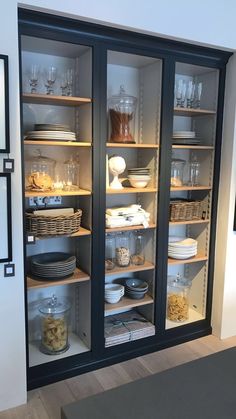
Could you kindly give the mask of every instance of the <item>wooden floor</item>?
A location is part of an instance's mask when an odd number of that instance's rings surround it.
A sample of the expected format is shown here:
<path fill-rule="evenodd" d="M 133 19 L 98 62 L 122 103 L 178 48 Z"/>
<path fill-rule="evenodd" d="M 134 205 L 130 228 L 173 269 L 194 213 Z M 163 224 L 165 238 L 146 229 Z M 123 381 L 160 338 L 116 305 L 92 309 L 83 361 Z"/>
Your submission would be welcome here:
<path fill-rule="evenodd" d="M 28 404 L 0 413 L 0 419 L 60 419 L 60 408 L 61 406 L 83 398 L 115 387 L 161 371 L 228 348 L 236 345 L 236 337 L 231 338 L 221 341 L 213 336 L 208 336 L 203 338 L 160 351 L 149 355 L 144 356 L 109 367 L 105 368 L 54 384 L 28 392 Z"/>

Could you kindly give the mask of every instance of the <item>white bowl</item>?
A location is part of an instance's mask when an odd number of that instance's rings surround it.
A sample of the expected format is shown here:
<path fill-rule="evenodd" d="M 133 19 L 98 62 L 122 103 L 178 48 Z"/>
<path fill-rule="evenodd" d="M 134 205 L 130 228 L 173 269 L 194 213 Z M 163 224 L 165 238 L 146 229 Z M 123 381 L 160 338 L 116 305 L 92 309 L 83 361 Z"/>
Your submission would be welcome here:
<path fill-rule="evenodd" d="M 147 185 L 149 181 L 149 178 L 148 180 L 144 180 L 138 179 L 140 180 L 134 179 L 130 179 L 129 177 L 129 181 L 132 187 L 137 188 L 145 188 Z"/>
<path fill-rule="evenodd" d="M 128 175 L 128 179 L 137 180 L 149 180 L 152 178 L 148 175 Z"/>
<path fill-rule="evenodd" d="M 120 295 L 115 298 L 116 297 L 109 297 L 105 296 L 105 301 L 110 304 L 114 304 L 120 301 L 120 300 L 122 296 Z"/>

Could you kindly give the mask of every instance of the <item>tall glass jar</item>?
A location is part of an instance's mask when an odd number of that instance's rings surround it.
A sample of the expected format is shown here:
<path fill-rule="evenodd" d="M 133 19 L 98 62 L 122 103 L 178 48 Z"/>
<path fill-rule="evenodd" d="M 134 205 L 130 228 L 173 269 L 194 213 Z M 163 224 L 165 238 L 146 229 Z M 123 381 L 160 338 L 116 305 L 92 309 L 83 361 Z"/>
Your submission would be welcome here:
<path fill-rule="evenodd" d="M 52 297 L 42 301 L 39 307 L 39 311 L 41 315 L 41 346 L 40 348 L 41 352 L 48 354 L 54 354 L 52 355 L 63 353 L 69 349 L 68 332 L 69 317 L 70 305 L 68 301 L 60 297 L 56 297 L 56 295 L 52 295 Z"/>
<path fill-rule="evenodd" d="M 131 257 L 132 264 L 137 265 L 143 265 L 145 262 L 145 236 L 140 232 L 138 231 L 134 233 L 134 252 L 132 255 L 132 259 Z"/>
<path fill-rule="evenodd" d="M 113 270 L 115 266 L 115 236 L 112 234 L 107 233 L 106 235 L 105 250 L 105 269 L 108 270 Z"/>
<path fill-rule="evenodd" d="M 63 189 L 67 191 L 76 190 L 80 189 L 79 188 L 79 166 L 78 159 L 71 156 L 70 159 L 65 161 L 64 164 L 64 185 Z"/>
<path fill-rule="evenodd" d="M 178 274 L 175 276 L 168 276 L 167 291 L 167 319 L 176 322 L 183 322 L 189 319 L 189 293 L 191 286 L 191 281 L 187 279 L 182 277 Z"/>
<path fill-rule="evenodd" d="M 120 233 L 116 235 L 116 249 L 115 253 L 116 257 L 116 264 L 120 267 L 125 267 L 129 266 L 130 262 L 131 253 L 130 250 L 130 237 L 129 233 Z"/>
<path fill-rule="evenodd" d="M 123 86 L 121 84 L 119 94 L 113 96 L 108 100 L 110 129 L 110 141 L 118 143 L 135 143 L 134 135 L 135 123 L 135 114 L 137 102 L 137 98 L 133 96 L 127 94 Z"/>
<path fill-rule="evenodd" d="M 171 186 L 175 187 L 182 186 L 183 184 L 183 179 L 184 169 L 186 162 L 186 161 L 181 159 L 173 158 L 171 164 Z"/>
<path fill-rule="evenodd" d="M 197 186 L 199 185 L 200 169 L 200 163 L 197 159 L 197 155 L 193 155 L 190 161 L 189 166 L 189 185 L 192 186 Z"/>

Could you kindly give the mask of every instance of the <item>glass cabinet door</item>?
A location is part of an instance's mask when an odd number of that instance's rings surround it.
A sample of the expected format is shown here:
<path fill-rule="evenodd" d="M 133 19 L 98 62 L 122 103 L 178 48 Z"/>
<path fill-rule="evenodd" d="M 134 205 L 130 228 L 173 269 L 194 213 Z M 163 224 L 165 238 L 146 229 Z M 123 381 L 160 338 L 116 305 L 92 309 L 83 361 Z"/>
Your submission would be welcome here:
<path fill-rule="evenodd" d="M 210 248 L 211 213 L 214 182 L 214 160 L 216 129 L 216 119 L 219 70 L 189 64 L 177 63 L 175 71 L 175 87 L 174 110 L 171 163 L 170 176 L 170 205 L 169 228 L 167 289 L 166 314 L 166 329 L 201 320 L 206 317 L 207 294 Z"/>
<path fill-rule="evenodd" d="M 107 128 L 106 151 L 106 166 L 104 170 L 106 177 L 106 228 L 104 232 L 105 252 L 104 305 L 104 325 L 105 347 L 109 347 L 150 336 L 155 335 L 155 296 L 157 291 L 156 286 L 156 260 L 157 250 L 156 246 L 157 226 L 158 196 L 159 146 L 162 68 L 162 60 L 155 58 L 122 52 L 108 51 L 107 58 Z"/>
<path fill-rule="evenodd" d="M 35 366 L 91 351 L 91 308 L 92 220 L 92 198 L 93 190 L 92 167 L 92 48 L 83 45 L 73 44 L 47 39 L 36 38 L 23 35 L 21 39 L 22 55 L 22 100 L 23 104 L 22 123 L 24 139 L 25 209 L 26 243 L 26 276 L 28 311 L 28 334 L 29 368 Z"/>

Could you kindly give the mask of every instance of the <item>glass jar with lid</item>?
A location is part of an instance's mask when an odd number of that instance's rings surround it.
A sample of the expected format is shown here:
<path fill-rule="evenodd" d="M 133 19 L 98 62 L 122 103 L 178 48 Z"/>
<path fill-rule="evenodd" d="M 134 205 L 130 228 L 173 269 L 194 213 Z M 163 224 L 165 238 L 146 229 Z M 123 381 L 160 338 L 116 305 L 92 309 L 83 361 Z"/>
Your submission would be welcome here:
<path fill-rule="evenodd" d="M 115 267 L 115 238 L 114 234 L 107 233 L 106 235 L 105 250 L 105 269 L 108 270 L 113 270 Z"/>
<path fill-rule="evenodd" d="M 191 286 L 191 281 L 183 277 L 179 273 L 175 276 L 168 276 L 167 289 L 167 319 L 176 322 L 183 322 L 189 319 L 189 294 Z"/>
<path fill-rule="evenodd" d="M 138 231 L 136 232 L 135 232 L 133 236 L 134 238 L 134 253 L 133 253 L 131 258 L 132 264 L 137 265 L 143 265 L 145 262 L 145 235 Z"/>
<path fill-rule="evenodd" d="M 80 189 L 79 188 L 79 166 L 78 157 L 77 155 L 75 159 L 72 155 L 69 159 L 64 162 L 64 185 L 63 189 L 67 191 L 76 190 Z"/>
<path fill-rule="evenodd" d="M 40 348 L 41 352 L 48 354 L 59 354 L 69 350 L 68 332 L 70 304 L 66 299 L 52 295 L 52 298 L 43 299 L 39 307 L 39 311 L 41 316 L 41 344 Z"/>
<path fill-rule="evenodd" d="M 135 127 L 135 114 L 137 103 L 137 98 L 126 93 L 123 85 L 121 85 L 119 94 L 113 96 L 108 100 L 109 116 L 109 121 L 110 141 L 118 143 L 135 143 L 134 135 Z"/>
<path fill-rule="evenodd" d="M 186 162 L 185 160 L 180 159 L 176 158 L 172 158 L 171 167 L 171 186 L 175 187 L 179 187 L 183 185 L 183 179 L 184 169 Z"/>
<path fill-rule="evenodd" d="M 42 155 L 40 149 L 37 150 L 37 155 L 26 161 L 26 171 L 25 186 L 27 190 L 44 191 L 49 191 L 53 189 L 53 185 L 55 176 L 55 169 L 56 161 L 52 159 Z"/>
<path fill-rule="evenodd" d="M 131 253 L 130 250 L 130 234 L 128 233 L 118 233 L 116 236 L 116 250 L 115 248 L 116 264 L 120 267 L 125 267 L 129 266 L 130 262 Z"/>

